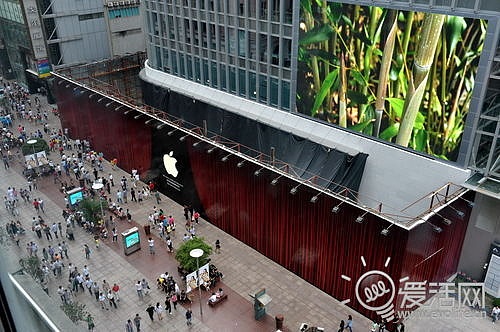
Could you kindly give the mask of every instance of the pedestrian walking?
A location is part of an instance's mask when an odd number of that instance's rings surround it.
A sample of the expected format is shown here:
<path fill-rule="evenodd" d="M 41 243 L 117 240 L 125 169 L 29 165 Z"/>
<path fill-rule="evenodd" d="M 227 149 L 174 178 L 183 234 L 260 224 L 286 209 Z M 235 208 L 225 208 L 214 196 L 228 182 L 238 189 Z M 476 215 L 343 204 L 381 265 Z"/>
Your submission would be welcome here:
<path fill-rule="evenodd" d="M 51 226 L 50 228 L 51 230 L 54 234 L 57 240 L 58 238 L 58 231 L 59 229 L 56 223 L 54 222 Z"/>
<path fill-rule="evenodd" d="M 176 308 L 178 300 L 177 294 L 174 292 L 171 297 L 170 299 L 173 305 L 174 309 L 175 311 L 176 309 Z"/>
<path fill-rule="evenodd" d="M 192 313 L 191 309 L 187 309 L 186 313 L 185 314 L 187 326 L 191 326 L 192 324 Z"/>
<path fill-rule="evenodd" d="M 52 241 L 53 239 L 53 238 L 51 234 L 51 232 L 49 227 L 45 225 L 43 228 L 43 230 L 45 234 L 48 241 Z M 39 226 L 38 224 L 37 226 Z M 35 229 L 36 231 L 36 228 Z"/>
<path fill-rule="evenodd" d="M 155 311 L 157 315 L 157 317 L 160 321 L 161 320 L 163 319 L 163 315 L 164 309 L 159 302 L 158 302 L 155 307 Z"/>
<path fill-rule="evenodd" d="M 88 329 L 89 331 L 93 331 L 95 327 L 95 324 L 93 319 L 91 315 L 89 314 L 88 313 L 86 320 L 88 325 Z"/>
<path fill-rule="evenodd" d="M 168 311 L 169 315 L 172 315 L 172 312 L 170 299 L 167 295 L 165 302 L 165 311 Z"/>
<path fill-rule="evenodd" d="M 103 280 L 102 284 L 102 288 L 105 293 L 107 294 L 107 292 L 111 289 L 109 283 L 105 280 Z"/>
<path fill-rule="evenodd" d="M 113 227 L 112 232 L 112 242 L 117 242 L 118 237 L 118 233 L 115 227 L 114 229 Z"/>
<path fill-rule="evenodd" d="M 82 270 L 83 276 L 86 278 L 90 276 L 90 272 L 88 267 L 86 266 L 88 265 L 84 265 L 83 269 Z"/>
<path fill-rule="evenodd" d="M 135 285 L 138 297 L 140 298 L 138 299 L 143 299 L 143 290 L 141 281 L 139 280 Z"/>
<path fill-rule="evenodd" d="M 32 204 L 33 204 L 33 208 L 34 207 L 37 214 L 39 213 L 40 207 L 38 200 L 35 198 Z"/>
<path fill-rule="evenodd" d="M 8 160 L 6 155 L 3 155 L 2 158 L 4 165 L 5 169 L 11 168 L 10 167 L 10 166 L 8 162 Z"/>
<path fill-rule="evenodd" d="M 69 258 L 68 253 L 68 247 L 66 243 L 65 242 L 64 240 L 62 243 L 62 249 L 66 258 Z"/>
<path fill-rule="evenodd" d="M 150 237 L 149 236 L 148 243 L 149 247 L 149 251 L 151 255 L 155 255 L 155 253 L 154 240 Z"/>
<path fill-rule="evenodd" d="M 153 305 L 151 304 L 147 307 L 146 312 L 147 312 L 149 316 L 151 321 L 154 321 L 154 313 L 155 309 Z"/>
<path fill-rule="evenodd" d="M 120 287 L 115 283 L 114 284 L 111 290 L 112 290 L 113 293 L 116 301 L 120 301 L 119 294 Z"/>
<path fill-rule="evenodd" d="M 89 244 L 84 244 L 84 250 L 86 259 L 89 259 L 90 257 L 91 251 L 88 245 Z"/>
<path fill-rule="evenodd" d="M 131 320 L 129 319 L 128 319 L 125 328 L 126 326 L 126 330 L 124 331 L 129 332 L 134 332 L 133 329 L 133 324 Z"/>
<path fill-rule="evenodd" d="M 97 282 L 93 282 L 92 289 L 93 292 L 97 302 L 98 300 L 99 302 L 99 298 L 100 292 L 99 286 Z"/>
<path fill-rule="evenodd" d="M 109 310 L 109 308 L 107 308 L 106 303 L 106 297 L 102 291 L 99 295 L 99 302 L 101 306 L 102 310 L 103 309 Z"/>
<path fill-rule="evenodd" d="M 38 200 L 40 210 L 45 214 L 44 207 L 44 203 L 42 199 L 40 197 Z"/>
<path fill-rule="evenodd" d="M 345 324 L 344 320 L 341 320 L 340 323 L 338 332 L 343 332 L 345 328 Z"/>
<path fill-rule="evenodd" d="M 92 287 L 94 283 L 92 279 L 90 277 L 86 277 L 84 282 L 86 287 L 87 287 L 88 290 L 90 295 L 92 296 L 93 292 L 92 294 Z"/>
<path fill-rule="evenodd" d="M 168 250 L 171 254 L 174 251 L 173 246 L 172 240 L 171 240 L 169 236 L 167 236 L 166 245 L 167 243 Z"/>
<path fill-rule="evenodd" d="M 221 246 L 220 241 L 218 238 L 215 243 L 215 252 L 219 254 L 220 254 L 220 250 Z"/>
<path fill-rule="evenodd" d="M 134 318 L 134 324 L 136 328 L 137 332 L 140 332 L 140 326 L 141 318 L 138 313 L 137 313 Z"/>
<path fill-rule="evenodd" d="M 348 330 L 350 331 L 348 332 L 352 332 L 353 320 L 353 319 L 351 315 L 348 315 L 348 318 L 346 322 L 346 326 L 345 329 Z"/>
<path fill-rule="evenodd" d="M 107 294 L 107 298 L 109 302 L 109 306 L 112 308 L 113 306 L 116 310 L 117 308 L 116 301 L 115 301 L 113 292 L 110 289 Z"/>

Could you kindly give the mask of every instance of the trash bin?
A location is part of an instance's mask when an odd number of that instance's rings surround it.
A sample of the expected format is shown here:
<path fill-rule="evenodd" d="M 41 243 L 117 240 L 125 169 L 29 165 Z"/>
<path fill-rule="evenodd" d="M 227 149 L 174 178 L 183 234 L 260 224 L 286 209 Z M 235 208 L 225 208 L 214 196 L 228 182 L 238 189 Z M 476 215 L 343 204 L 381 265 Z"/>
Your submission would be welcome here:
<path fill-rule="evenodd" d="M 150 227 L 152 226 L 148 225 L 144 225 L 144 231 L 146 235 L 150 235 L 151 233 Z"/>
<path fill-rule="evenodd" d="M 276 328 L 277 330 L 281 330 L 283 329 L 283 325 L 284 317 L 283 315 L 276 315 L 275 318 L 276 324 Z"/>

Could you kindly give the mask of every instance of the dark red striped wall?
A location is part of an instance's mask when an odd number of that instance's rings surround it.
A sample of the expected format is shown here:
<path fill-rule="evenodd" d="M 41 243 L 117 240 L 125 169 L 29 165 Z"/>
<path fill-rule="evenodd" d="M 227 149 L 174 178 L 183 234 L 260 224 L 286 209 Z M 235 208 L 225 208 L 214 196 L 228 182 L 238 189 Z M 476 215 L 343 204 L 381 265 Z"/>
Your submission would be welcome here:
<path fill-rule="evenodd" d="M 151 141 L 151 128 L 144 124 L 144 118 L 136 120 L 130 115 L 123 114 L 126 108 L 114 111 L 119 105 L 114 103 L 106 107 L 110 100 L 104 99 L 98 102 L 101 97 L 95 94 L 90 98 L 91 92 L 81 93 L 80 89 L 74 91 L 72 86 L 66 87 L 66 81 L 62 84 L 54 84 L 57 101 L 63 128 L 68 128 L 70 138 L 89 139 L 94 150 L 103 153 L 106 159 L 110 160 L 114 158 L 118 159 L 119 166 L 130 172 L 134 167 L 142 173 L 150 169 L 152 156 Z"/>

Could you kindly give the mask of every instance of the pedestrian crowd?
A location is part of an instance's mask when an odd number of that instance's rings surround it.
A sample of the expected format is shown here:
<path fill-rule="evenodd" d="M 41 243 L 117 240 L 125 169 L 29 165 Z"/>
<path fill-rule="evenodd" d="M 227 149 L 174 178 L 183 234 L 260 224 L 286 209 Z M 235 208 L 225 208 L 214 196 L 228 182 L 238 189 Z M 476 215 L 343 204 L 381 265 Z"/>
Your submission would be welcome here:
<path fill-rule="evenodd" d="M 29 257 L 37 257 L 40 261 L 41 278 L 40 282 L 44 291 L 51 296 L 59 296 L 62 305 L 71 305 L 78 298 L 87 293 L 102 311 L 120 310 L 120 287 L 117 282 L 109 283 L 104 279 L 100 282 L 92 271 L 94 250 L 98 250 L 98 243 L 94 236 L 98 235 L 99 241 L 108 239 L 108 231 L 112 238 L 110 245 L 116 244 L 118 240 L 117 221 L 123 219 L 127 222 L 132 222 L 132 212 L 125 207 L 132 203 L 141 204 L 152 197 L 156 200 L 156 205 L 161 205 L 161 197 L 154 183 L 150 182 L 146 185 L 141 185 L 139 170 L 133 169 L 129 178 L 122 176 L 117 182 L 112 173 L 105 173 L 104 154 L 92 150 L 89 140 L 70 140 L 67 131 L 50 129 L 48 123 L 49 113 L 42 109 L 40 101 L 36 95 L 34 100 L 20 85 L 11 84 L 7 94 L 12 118 L 20 121 L 16 131 L 11 128 L 2 128 L 3 145 L 0 149 L 6 172 L 15 160 L 15 149 L 32 138 L 47 138 L 50 152 L 57 152 L 61 162 L 48 161 L 54 182 L 60 184 L 60 190 L 63 195 L 69 190 L 83 185 L 85 194 L 100 198 L 108 204 L 109 216 L 94 222 L 86 220 L 81 212 L 73 211 L 67 197 L 64 197 L 67 206 L 62 212 L 62 220 L 52 220 L 47 216 L 45 203 L 38 192 L 40 173 L 24 173 L 26 180 L 25 188 L 9 187 L 4 196 L 4 206 L 13 219 L 4 224 L 8 234 L 19 247 L 20 237 L 31 233 L 33 240 L 26 241 L 26 252 Z M 161 320 L 177 311 L 177 304 L 190 301 L 185 291 L 167 273 L 161 276 L 162 281 L 159 286 L 165 297 L 160 301 L 153 301 L 150 294 L 151 290 L 147 280 L 143 278 L 135 283 L 135 289 L 140 300 L 151 303 L 144 308 L 151 320 Z M 172 213 L 167 213 L 160 207 L 155 206 L 149 217 L 151 225 L 167 248 L 167 252 L 174 253 L 176 222 Z M 186 232 L 191 239 L 197 235 L 195 225 L 200 222 L 200 215 L 189 206 L 185 211 L 186 221 Z M 89 234 L 96 244 L 96 249 L 88 243 L 77 249 L 69 244 L 74 241 L 78 226 Z M 137 313 L 126 322 L 126 331 L 141 331 L 141 316 Z M 83 267 L 72 264 L 71 259 L 80 253 L 87 260 Z M 31 220 L 21 220 L 19 211 L 21 207 L 25 211 L 31 211 L 34 215 Z M 151 255 L 158 253 L 154 237 L 149 237 L 148 244 Z M 87 315 L 86 320 L 89 330 L 94 330 L 96 324 L 92 315 Z M 187 326 L 192 326 L 192 312 L 188 309 L 185 314 Z M 91 188 L 94 183 L 103 183 L 102 189 L 96 190 Z M 56 295 L 49 291 L 49 284 L 53 285 Z M 27 130 L 36 125 L 40 125 L 42 129 Z M 125 287 L 133 288 L 134 281 Z M 114 210 L 123 213 L 124 218 Z M 23 121 L 30 122 L 25 127 Z M 23 164 L 23 160 L 19 158 L 19 164 Z M 115 165 L 119 162 L 115 159 Z"/>

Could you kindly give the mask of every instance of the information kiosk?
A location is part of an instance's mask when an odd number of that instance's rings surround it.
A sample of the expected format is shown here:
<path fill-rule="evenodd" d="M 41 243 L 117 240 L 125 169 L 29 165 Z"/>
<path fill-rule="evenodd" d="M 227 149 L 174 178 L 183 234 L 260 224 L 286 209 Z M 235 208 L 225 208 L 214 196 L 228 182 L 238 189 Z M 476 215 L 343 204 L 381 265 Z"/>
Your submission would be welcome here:
<path fill-rule="evenodd" d="M 139 231 L 137 227 L 133 227 L 133 228 L 127 230 L 121 233 L 122 237 L 122 241 L 124 249 L 124 253 L 125 255 L 129 255 L 134 252 L 140 249 L 141 249 L 140 240 L 140 236 Z"/>

